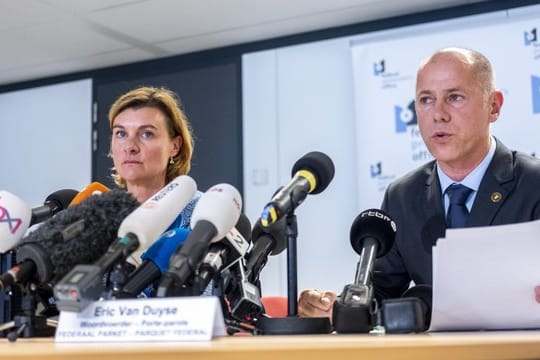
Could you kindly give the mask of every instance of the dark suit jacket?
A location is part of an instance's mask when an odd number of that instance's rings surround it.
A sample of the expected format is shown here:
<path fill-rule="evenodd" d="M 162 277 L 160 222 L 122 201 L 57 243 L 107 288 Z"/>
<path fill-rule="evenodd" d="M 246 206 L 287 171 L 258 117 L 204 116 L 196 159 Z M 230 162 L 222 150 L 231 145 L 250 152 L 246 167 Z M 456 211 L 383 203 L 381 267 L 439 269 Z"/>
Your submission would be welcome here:
<path fill-rule="evenodd" d="M 379 300 L 387 298 L 399 297 L 408 287 L 412 279 L 417 285 L 422 284 L 432 285 L 432 247 L 439 238 L 445 235 L 446 224 L 440 184 L 434 160 L 418 168 L 392 183 L 386 191 L 382 207 L 396 223 L 397 231 L 395 242 L 388 254 L 375 260 L 373 282 L 376 296 Z M 496 152 L 480 184 L 469 218 L 469 226 L 478 226 L 497 225 L 530 221 L 540 218 L 540 160 L 526 154 L 509 150 L 500 141 L 496 140 Z"/>

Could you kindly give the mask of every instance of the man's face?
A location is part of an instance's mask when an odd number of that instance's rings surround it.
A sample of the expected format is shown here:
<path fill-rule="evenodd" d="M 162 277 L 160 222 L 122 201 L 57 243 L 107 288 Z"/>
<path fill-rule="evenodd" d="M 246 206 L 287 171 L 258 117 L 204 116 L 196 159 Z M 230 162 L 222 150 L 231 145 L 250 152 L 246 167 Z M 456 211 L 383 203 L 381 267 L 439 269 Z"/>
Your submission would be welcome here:
<path fill-rule="evenodd" d="M 489 125 L 497 119 L 502 102 L 502 98 L 495 91 L 488 95 L 480 82 L 473 72 L 471 66 L 463 62 L 454 54 L 440 54 L 428 62 L 418 73 L 417 80 L 415 105 L 419 127 L 422 137 L 428 149 L 443 168 L 460 169 L 473 169 L 485 156 L 489 148 Z"/>

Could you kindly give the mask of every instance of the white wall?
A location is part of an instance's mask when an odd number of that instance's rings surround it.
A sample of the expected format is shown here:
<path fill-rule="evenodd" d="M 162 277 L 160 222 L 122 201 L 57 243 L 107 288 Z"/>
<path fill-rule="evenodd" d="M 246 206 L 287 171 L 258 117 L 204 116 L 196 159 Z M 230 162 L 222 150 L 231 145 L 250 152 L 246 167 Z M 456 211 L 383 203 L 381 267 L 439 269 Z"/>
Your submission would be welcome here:
<path fill-rule="evenodd" d="M 0 94 L 0 189 L 8 191 L 18 196 L 33 207 L 43 204 L 46 197 L 54 191 L 67 188 L 80 190 L 91 181 L 91 126 L 92 80 L 80 80 L 71 82 Z"/>
<path fill-rule="evenodd" d="M 326 190 L 318 195 L 310 195 L 296 211 L 298 223 L 298 289 L 310 287 L 331 288 L 339 291 L 345 283 L 335 279 L 353 280 L 357 257 L 348 246 L 350 225 L 357 214 L 356 198 L 357 194 L 355 156 L 346 149 L 356 149 L 355 139 L 352 88 L 353 84 L 350 48 L 346 39 L 328 41 L 262 52 L 243 57 L 244 129 L 244 196 L 246 213 L 253 223 L 279 186 L 284 185 L 291 179 L 291 170 L 294 163 L 307 152 L 318 150 L 325 153 L 333 160 L 336 170 L 335 177 Z M 270 258 L 262 273 L 261 280 L 263 295 L 286 295 L 286 251 L 280 255 Z M 337 258 L 342 266 L 334 266 Z"/>

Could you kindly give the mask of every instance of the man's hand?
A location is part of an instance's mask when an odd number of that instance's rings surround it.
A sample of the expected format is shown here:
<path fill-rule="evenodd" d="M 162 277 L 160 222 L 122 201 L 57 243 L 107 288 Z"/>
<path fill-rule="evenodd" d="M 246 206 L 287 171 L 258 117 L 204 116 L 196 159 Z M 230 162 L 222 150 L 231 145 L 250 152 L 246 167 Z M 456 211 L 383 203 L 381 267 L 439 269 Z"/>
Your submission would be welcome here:
<path fill-rule="evenodd" d="M 320 292 L 316 290 L 305 290 L 301 292 L 298 301 L 298 314 L 302 317 L 329 317 L 332 321 L 332 314 L 333 304 L 337 298 L 337 294 L 331 291 Z"/>
<path fill-rule="evenodd" d="M 536 300 L 539 304 L 540 302 L 540 286 L 536 286 L 535 289 L 535 294 Z"/>

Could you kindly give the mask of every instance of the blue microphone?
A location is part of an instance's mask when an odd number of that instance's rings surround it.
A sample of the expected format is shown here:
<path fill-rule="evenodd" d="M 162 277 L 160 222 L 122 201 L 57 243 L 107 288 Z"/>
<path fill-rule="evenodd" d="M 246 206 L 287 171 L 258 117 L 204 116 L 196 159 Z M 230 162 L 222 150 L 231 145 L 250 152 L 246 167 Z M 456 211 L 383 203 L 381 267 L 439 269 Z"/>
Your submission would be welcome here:
<path fill-rule="evenodd" d="M 141 255 L 142 263 L 131 276 L 124 286 L 119 297 L 136 297 L 146 288 L 161 277 L 164 272 L 168 270 L 170 258 L 184 242 L 190 232 L 188 229 L 178 227 L 167 231 L 150 247 Z"/>

